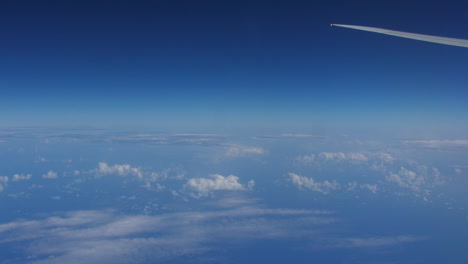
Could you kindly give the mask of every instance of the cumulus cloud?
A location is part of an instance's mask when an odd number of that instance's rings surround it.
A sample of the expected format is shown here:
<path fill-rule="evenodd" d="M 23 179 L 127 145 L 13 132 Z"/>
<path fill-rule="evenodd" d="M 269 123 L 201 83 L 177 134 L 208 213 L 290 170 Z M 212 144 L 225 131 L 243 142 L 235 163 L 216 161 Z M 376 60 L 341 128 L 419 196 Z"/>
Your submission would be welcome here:
<path fill-rule="evenodd" d="M 31 179 L 32 175 L 30 174 L 14 174 L 13 177 L 12 181 L 18 181 L 27 180 Z"/>
<path fill-rule="evenodd" d="M 425 181 L 424 177 L 420 176 L 419 176 L 413 171 L 407 169 L 403 167 L 401 167 L 399 172 L 397 173 L 392 173 L 386 178 L 388 182 L 393 182 L 404 188 L 409 188 L 413 190 L 418 192 L 421 191 L 421 187 L 425 182 Z"/>
<path fill-rule="evenodd" d="M 360 184 L 360 188 L 362 189 L 366 189 L 370 191 L 374 194 L 376 194 L 378 190 L 378 188 L 376 184 L 373 185 L 369 184 Z"/>
<path fill-rule="evenodd" d="M 377 184 L 367 184 L 369 183 L 363 184 L 359 184 L 355 181 L 348 183 L 347 191 L 352 191 L 358 188 L 358 187 L 361 189 L 366 189 L 370 191 L 374 194 L 376 194 L 378 190 L 378 188 Z"/>
<path fill-rule="evenodd" d="M 319 155 L 320 158 L 326 160 L 334 160 L 338 161 L 342 160 L 361 161 L 363 162 L 368 161 L 369 158 L 365 155 L 361 153 L 347 153 L 339 152 L 335 153 L 329 152 L 321 152 Z"/>
<path fill-rule="evenodd" d="M 226 156 L 231 157 L 238 157 L 256 155 L 262 155 L 266 153 L 266 152 L 263 148 L 257 147 L 251 147 L 239 145 L 237 145 L 231 144 L 233 145 L 228 145 L 226 149 Z"/>
<path fill-rule="evenodd" d="M 294 159 L 300 163 L 306 164 L 311 163 L 313 163 L 315 160 L 315 156 L 314 154 L 310 154 L 310 155 L 299 156 Z"/>
<path fill-rule="evenodd" d="M 225 176 L 227 177 L 217 174 L 213 174 L 215 175 L 210 175 L 210 178 L 192 178 L 185 184 L 185 188 L 195 192 L 200 196 L 205 196 L 214 191 L 226 190 L 227 191 L 242 191 L 253 188 L 255 184 L 253 180 L 249 181 L 246 187 L 239 183 L 239 177 L 233 175 Z"/>
<path fill-rule="evenodd" d="M 301 189 L 304 188 L 314 191 L 320 192 L 324 194 L 328 194 L 331 190 L 335 190 L 339 189 L 340 185 L 335 181 L 329 182 L 330 181 L 316 182 L 313 178 L 309 178 L 298 175 L 294 173 L 288 173 L 292 181 L 297 187 Z"/>
<path fill-rule="evenodd" d="M 42 174 L 42 178 L 47 179 L 56 179 L 58 177 L 57 173 L 51 170 L 52 171 L 50 171 L 47 173 L 43 175 Z"/>
<path fill-rule="evenodd" d="M 138 168 L 131 167 L 129 164 L 125 164 L 121 165 L 117 164 L 109 166 L 107 163 L 102 162 L 98 164 L 97 175 L 100 176 L 110 175 L 127 176 L 135 176 L 141 179 L 143 175 L 140 169 Z"/>
<path fill-rule="evenodd" d="M 411 190 L 417 194 L 423 192 L 427 194 L 430 188 L 444 183 L 444 179 L 441 175 L 440 171 L 436 168 L 429 168 L 426 166 L 415 167 L 416 171 L 410 170 L 404 167 L 401 167 L 399 173 L 390 173 L 386 178 L 387 181 L 398 185 L 403 188 Z"/>

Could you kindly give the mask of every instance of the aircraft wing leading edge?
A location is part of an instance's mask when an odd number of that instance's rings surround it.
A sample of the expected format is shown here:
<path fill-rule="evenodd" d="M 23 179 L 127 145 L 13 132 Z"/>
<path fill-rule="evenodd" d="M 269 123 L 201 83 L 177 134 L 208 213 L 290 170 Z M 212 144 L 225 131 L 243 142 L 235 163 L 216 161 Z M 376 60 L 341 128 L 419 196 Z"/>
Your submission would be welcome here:
<path fill-rule="evenodd" d="M 330 26 L 335 26 L 354 29 L 384 34 L 394 36 L 411 39 L 429 42 L 448 45 L 468 48 L 468 40 L 462 39 L 442 37 L 429 35 L 411 33 L 398 31 L 379 28 L 370 27 L 362 26 L 349 25 L 337 24 L 333 24 Z"/>

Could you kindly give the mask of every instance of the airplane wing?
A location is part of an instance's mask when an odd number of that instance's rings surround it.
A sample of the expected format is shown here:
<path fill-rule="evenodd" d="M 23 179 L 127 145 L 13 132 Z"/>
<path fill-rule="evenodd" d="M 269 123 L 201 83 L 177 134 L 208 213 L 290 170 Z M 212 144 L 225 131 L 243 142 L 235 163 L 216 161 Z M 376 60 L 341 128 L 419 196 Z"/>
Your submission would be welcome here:
<path fill-rule="evenodd" d="M 412 39 L 429 42 L 448 45 L 468 48 L 468 40 L 462 39 L 442 37 L 436 36 L 419 34 L 404 32 L 378 28 L 362 26 L 349 25 L 335 24 L 330 25 L 335 26 L 360 30 L 378 33 L 395 36 L 405 38 Z"/>

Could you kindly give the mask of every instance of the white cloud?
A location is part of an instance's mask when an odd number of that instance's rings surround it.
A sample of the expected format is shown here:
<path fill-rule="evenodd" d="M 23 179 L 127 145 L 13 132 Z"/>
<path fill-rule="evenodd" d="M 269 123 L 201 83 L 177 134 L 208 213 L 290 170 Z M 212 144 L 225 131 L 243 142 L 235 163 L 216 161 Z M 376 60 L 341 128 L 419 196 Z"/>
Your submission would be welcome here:
<path fill-rule="evenodd" d="M 9 177 L 7 176 L 0 176 L 0 183 L 7 184 L 9 180 Z"/>
<path fill-rule="evenodd" d="M 106 163 L 102 162 L 98 164 L 98 167 L 97 172 L 98 176 L 112 175 L 125 176 L 136 176 L 141 179 L 143 175 L 140 169 L 138 168 L 131 167 L 129 164 L 125 164 L 121 165 L 117 164 L 110 166 Z"/>
<path fill-rule="evenodd" d="M 350 238 L 346 238 L 335 240 L 331 243 L 330 247 L 339 248 L 370 248 L 375 247 L 390 246 L 397 245 L 405 243 L 415 242 L 427 239 L 427 237 L 423 237 L 406 235 L 407 236 L 398 236 L 376 237 L 372 237 L 364 238 L 360 237 Z"/>
<path fill-rule="evenodd" d="M 313 163 L 315 159 L 315 155 L 313 154 L 308 155 L 300 156 L 296 157 L 296 161 L 297 161 L 304 164 Z"/>
<path fill-rule="evenodd" d="M 373 185 L 369 184 L 360 184 L 360 188 L 362 189 L 366 189 L 370 191 L 374 194 L 376 194 L 378 190 L 378 188 L 376 184 Z"/>
<path fill-rule="evenodd" d="M 32 175 L 30 174 L 14 174 L 13 177 L 12 181 L 18 181 L 27 180 L 31 179 Z"/>
<path fill-rule="evenodd" d="M 468 147 L 468 140 L 406 140 L 408 141 L 403 141 L 401 142 L 407 145 L 410 145 L 418 147 L 429 148 L 451 148 L 464 147 Z"/>
<path fill-rule="evenodd" d="M 319 154 L 319 158 L 326 160 L 334 160 L 338 161 L 343 160 L 357 161 L 364 162 L 368 161 L 369 158 L 365 155 L 361 153 L 351 153 L 335 152 L 337 153 L 329 152 L 323 152 Z"/>
<path fill-rule="evenodd" d="M 301 188 L 306 188 L 313 191 L 317 191 L 323 193 L 323 194 L 327 194 L 332 190 L 336 190 L 340 188 L 339 184 L 335 181 L 330 182 L 328 181 L 319 182 L 315 182 L 313 178 L 309 178 L 297 175 L 298 174 L 292 173 L 288 173 L 292 181 L 298 188 L 303 189 Z"/>
<path fill-rule="evenodd" d="M 262 155 L 266 153 L 266 152 L 263 148 L 259 147 L 251 147 L 239 145 L 234 145 L 233 143 L 232 145 L 228 145 L 226 151 L 226 156 L 231 157 L 239 157 L 255 155 Z"/>
<path fill-rule="evenodd" d="M 424 177 L 416 175 L 416 173 L 403 167 L 401 167 L 399 172 L 397 173 L 392 173 L 388 176 L 386 177 L 387 181 L 396 183 L 400 186 L 405 188 L 409 188 L 415 191 L 420 191 L 420 187 L 425 183 Z"/>
<path fill-rule="evenodd" d="M 241 206 L 202 211 L 193 211 L 174 213 L 164 213 L 156 215 L 126 215 L 108 210 L 74 212 L 36 220 L 23 220 L 0 224 L 0 244 L 5 245 L 19 243 L 23 245 L 19 256 L 25 256 L 24 259 L 14 259 L 21 262 L 49 264 L 62 263 L 129 263 L 178 262 L 177 257 L 194 256 L 207 251 L 220 250 L 218 241 L 239 242 L 269 239 L 299 239 L 311 239 L 314 230 L 335 222 L 332 213 L 314 210 L 280 209 L 262 208 L 251 204 L 247 207 Z"/>
<path fill-rule="evenodd" d="M 357 184 L 357 182 L 355 181 L 348 183 L 347 191 L 352 191 L 356 189 L 358 187 L 361 189 L 366 189 L 370 191 L 374 194 L 376 194 L 378 190 L 378 188 L 377 184 L 372 185 L 370 184 Z"/>
<path fill-rule="evenodd" d="M 43 175 L 42 174 L 42 178 L 47 179 L 56 179 L 58 177 L 57 173 L 51 170 L 52 171 L 50 171 L 47 173 Z"/>
<path fill-rule="evenodd" d="M 239 182 L 239 177 L 232 175 L 226 176 L 226 177 L 218 174 L 210 175 L 211 178 L 192 178 L 185 184 L 185 188 L 186 188 L 195 192 L 200 196 L 207 196 L 210 192 L 215 191 L 225 190 L 230 191 L 241 191 L 253 188 L 254 184 L 254 180 L 250 180 L 246 188 Z"/>

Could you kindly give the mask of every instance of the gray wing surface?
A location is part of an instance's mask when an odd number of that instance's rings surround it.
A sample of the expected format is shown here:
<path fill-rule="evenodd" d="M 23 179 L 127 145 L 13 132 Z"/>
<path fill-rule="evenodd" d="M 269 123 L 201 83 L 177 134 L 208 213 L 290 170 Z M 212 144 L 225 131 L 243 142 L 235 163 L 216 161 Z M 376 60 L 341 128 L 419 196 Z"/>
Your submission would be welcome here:
<path fill-rule="evenodd" d="M 349 25 L 335 24 L 330 25 L 335 26 L 354 29 L 384 34 L 394 36 L 411 39 L 429 42 L 448 45 L 468 48 L 468 40 L 462 39 L 442 37 L 429 35 L 411 33 L 398 31 L 379 28 L 370 27 L 362 26 Z"/>

